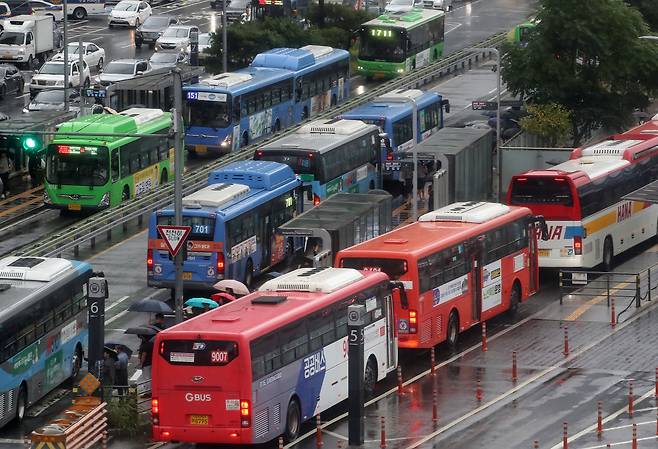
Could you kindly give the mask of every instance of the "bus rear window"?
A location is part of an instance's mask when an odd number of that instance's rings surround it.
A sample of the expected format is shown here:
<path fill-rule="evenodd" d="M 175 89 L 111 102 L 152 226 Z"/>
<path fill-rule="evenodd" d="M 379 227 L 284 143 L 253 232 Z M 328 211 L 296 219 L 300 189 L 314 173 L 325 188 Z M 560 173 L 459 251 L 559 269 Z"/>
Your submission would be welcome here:
<path fill-rule="evenodd" d="M 570 206 L 574 205 L 570 185 L 567 180 L 563 178 L 545 177 L 526 177 L 514 179 L 511 189 L 511 205 L 519 205 L 540 204 Z"/>
<path fill-rule="evenodd" d="M 260 150 L 256 152 L 254 159 L 261 160 L 278 162 L 288 165 L 297 174 L 315 174 L 315 164 L 313 158 L 313 154 L 307 152 L 303 153 L 299 152 L 291 153 L 286 153 L 282 151 L 275 150 L 270 152 Z"/>
<path fill-rule="evenodd" d="M 210 241 L 214 240 L 215 218 L 199 216 L 183 216 L 183 226 L 190 226 L 191 230 L 188 238 L 189 240 Z M 174 216 L 161 215 L 157 217 L 157 225 L 174 225 Z"/>
<path fill-rule="evenodd" d="M 407 263 L 405 260 L 397 259 L 369 258 L 345 258 L 341 260 L 341 267 L 346 268 L 350 268 L 367 271 L 385 272 L 391 280 L 396 280 L 400 278 L 400 276 L 407 272 Z"/>
<path fill-rule="evenodd" d="M 208 366 L 223 366 L 228 364 L 238 356 L 238 346 L 236 342 L 228 341 L 205 341 L 183 340 L 165 340 L 160 342 L 159 353 L 162 358 L 170 364 L 175 365 Z"/>

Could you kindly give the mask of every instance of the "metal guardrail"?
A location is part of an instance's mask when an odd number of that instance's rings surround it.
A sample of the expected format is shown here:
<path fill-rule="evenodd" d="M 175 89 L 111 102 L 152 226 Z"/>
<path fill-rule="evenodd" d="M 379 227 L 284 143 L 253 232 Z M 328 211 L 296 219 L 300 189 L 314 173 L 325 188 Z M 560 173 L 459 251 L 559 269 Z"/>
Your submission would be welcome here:
<path fill-rule="evenodd" d="M 77 257 L 79 245 L 89 241 L 94 248 L 96 238 L 106 233 L 110 239 L 112 229 L 122 224 L 125 230 L 129 221 L 137 219 L 141 226 L 144 215 L 173 203 L 173 184 L 169 184 L 155 191 L 126 202 L 116 207 L 99 212 L 60 231 L 24 246 L 12 253 L 27 256 L 37 256 L 46 257 L 61 256 L 63 252 L 73 250 Z M 417 88 L 442 76 L 460 70 L 469 68 L 480 59 L 490 55 L 489 51 L 475 52 L 473 48 L 496 47 L 506 41 L 506 33 L 498 33 L 473 46 L 468 50 L 462 50 L 449 55 L 431 64 L 375 87 L 371 91 L 347 101 L 304 122 L 334 117 L 355 107 L 398 88 Z M 209 172 L 232 162 L 251 158 L 256 148 L 294 132 L 303 125 L 299 124 L 236 152 L 204 165 L 184 175 L 183 194 L 187 195 L 205 186 Z"/>
<path fill-rule="evenodd" d="M 615 322 L 619 322 L 620 317 L 632 307 L 638 308 L 642 306 L 643 301 L 650 302 L 654 291 L 658 288 L 658 263 L 638 272 L 612 272 L 569 270 L 559 270 L 560 304 L 568 297 L 577 297 L 588 298 L 591 305 L 605 302 L 615 316 Z"/>

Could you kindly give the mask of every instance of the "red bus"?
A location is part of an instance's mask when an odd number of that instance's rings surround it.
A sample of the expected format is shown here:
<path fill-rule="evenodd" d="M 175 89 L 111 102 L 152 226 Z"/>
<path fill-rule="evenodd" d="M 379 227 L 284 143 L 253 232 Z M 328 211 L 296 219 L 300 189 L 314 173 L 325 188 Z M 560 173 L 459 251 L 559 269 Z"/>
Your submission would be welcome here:
<path fill-rule="evenodd" d="M 385 272 L 392 280 L 399 281 L 404 287 L 402 301 L 395 304 L 399 346 L 403 348 L 428 348 L 447 340 L 452 348 L 456 345 L 459 333 L 506 310 L 515 313 L 519 304 L 538 290 L 538 280 L 536 228 L 538 221 L 527 208 L 515 207 L 483 202 L 464 202 L 453 204 L 421 216 L 419 221 L 339 252 L 336 259 L 336 266 Z"/>
<path fill-rule="evenodd" d="M 202 443 L 253 444 L 269 441 L 283 434 L 290 442 L 298 436 L 301 423 L 346 399 L 348 394 L 348 374 L 347 307 L 352 304 L 365 305 L 364 358 L 364 381 L 366 394 L 371 394 L 377 382 L 397 367 L 397 342 L 395 338 L 392 302 L 400 300 L 398 288 L 392 288 L 385 274 L 333 268 L 306 268 L 293 271 L 265 283 L 258 291 L 158 333 L 156 337 L 152 371 L 152 404 L 153 438 L 158 441 L 178 441 Z"/>
<path fill-rule="evenodd" d="M 612 270 L 614 256 L 656 235 L 658 231 L 658 205 L 637 201 L 624 200 L 623 196 L 649 184 L 658 177 L 658 120 L 652 120 L 625 133 L 614 135 L 599 143 L 574 150 L 569 160 L 549 169 L 533 170 L 514 176 L 509 186 L 507 200 L 508 204 L 527 207 L 535 213 L 544 217 L 548 226 L 548 240 L 539 243 L 539 263 L 541 267 L 574 268 L 591 268 L 601 263 L 606 271 Z"/>

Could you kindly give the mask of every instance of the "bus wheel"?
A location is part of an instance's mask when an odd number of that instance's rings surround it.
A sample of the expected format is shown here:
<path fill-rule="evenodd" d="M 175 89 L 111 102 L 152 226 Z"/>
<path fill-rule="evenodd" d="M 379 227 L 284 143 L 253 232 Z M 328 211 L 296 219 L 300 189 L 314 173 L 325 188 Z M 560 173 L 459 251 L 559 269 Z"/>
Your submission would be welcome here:
<path fill-rule="evenodd" d="M 515 282 L 510 293 L 510 304 L 507 312 L 510 319 L 511 318 L 515 318 L 518 312 L 521 295 L 521 291 L 519 283 Z"/>
<path fill-rule="evenodd" d="M 121 196 L 122 201 L 127 201 L 130 197 L 130 190 L 128 186 L 126 185 L 123 190 L 122 193 L 122 198 Z"/>
<path fill-rule="evenodd" d="M 71 373 L 71 379 L 74 383 L 78 375 L 79 375 L 82 364 L 82 358 L 83 360 L 81 345 L 77 345 L 73 356 L 71 364 L 72 368 Z"/>
<path fill-rule="evenodd" d="M 244 283 L 246 287 L 251 288 L 253 281 L 253 263 L 251 259 L 248 259 L 246 266 L 244 279 Z"/>
<path fill-rule="evenodd" d="M 275 132 L 279 132 L 281 130 L 281 126 L 280 121 L 278 118 L 275 122 Z"/>
<path fill-rule="evenodd" d="M 299 402 L 296 398 L 292 398 L 289 404 L 286 415 L 286 425 L 285 430 L 284 437 L 287 442 L 292 442 L 298 437 L 301 423 L 301 414 Z"/>
<path fill-rule="evenodd" d="M 27 390 L 25 385 L 21 385 L 19 391 L 16 407 L 16 413 L 15 418 L 18 423 L 20 423 L 24 420 L 26 412 L 27 406 Z"/>
<path fill-rule="evenodd" d="M 85 9 L 80 7 L 77 7 L 73 12 L 73 17 L 77 20 L 82 20 L 86 18 L 87 17 L 87 13 Z"/>
<path fill-rule="evenodd" d="M 604 271 L 610 272 L 613 268 L 614 253 L 612 240 L 610 236 L 607 236 L 605 239 L 603 253 L 603 265 Z"/>
<path fill-rule="evenodd" d="M 451 351 L 455 351 L 457 347 L 459 332 L 459 320 L 456 312 L 452 311 L 450 315 L 448 323 L 447 334 L 447 342 L 448 346 Z"/>
<path fill-rule="evenodd" d="M 244 147 L 248 145 L 248 135 L 246 131 L 245 133 L 243 133 L 241 141 L 241 147 Z"/>
<path fill-rule="evenodd" d="M 368 360 L 365 368 L 364 381 L 364 392 L 366 397 L 369 398 L 374 395 L 375 386 L 377 379 L 377 366 L 375 360 L 372 355 Z"/>
<path fill-rule="evenodd" d="M 166 169 L 163 169 L 161 174 L 160 183 L 162 184 L 166 184 L 168 181 L 168 174 Z"/>

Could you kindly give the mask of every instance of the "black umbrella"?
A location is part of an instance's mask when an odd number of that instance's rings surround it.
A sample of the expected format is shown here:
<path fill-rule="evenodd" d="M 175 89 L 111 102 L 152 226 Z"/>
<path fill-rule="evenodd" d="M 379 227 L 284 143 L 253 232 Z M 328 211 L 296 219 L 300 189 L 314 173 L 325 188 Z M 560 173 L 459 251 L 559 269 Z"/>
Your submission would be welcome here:
<path fill-rule="evenodd" d="M 161 313 L 165 314 L 169 313 L 173 313 L 173 311 L 165 302 L 153 299 L 143 299 L 132 304 L 127 310 L 136 312 L 157 313 Z"/>
<path fill-rule="evenodd" d="M 128 328 L 125 332 L 125 334 L 143 335 L 148 336 L 153 336 L 158 333 L 159 330 L 150 326 L 139 326 L 141 327 Z"/>
<path fill-rule="evenodd" d="M 120 347 L 129 357 L 132 355 L 133 351 L 125 345 L 120 343 L 106 342 L 105 344 L 105 348 L 110 350 L 114 352 L 116 354 Z"/>

